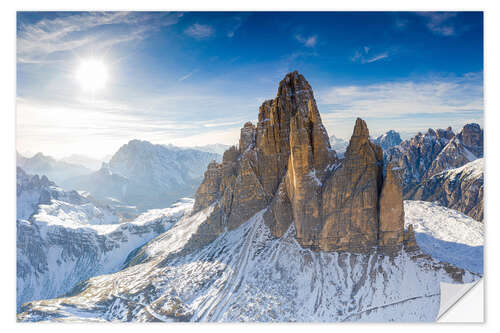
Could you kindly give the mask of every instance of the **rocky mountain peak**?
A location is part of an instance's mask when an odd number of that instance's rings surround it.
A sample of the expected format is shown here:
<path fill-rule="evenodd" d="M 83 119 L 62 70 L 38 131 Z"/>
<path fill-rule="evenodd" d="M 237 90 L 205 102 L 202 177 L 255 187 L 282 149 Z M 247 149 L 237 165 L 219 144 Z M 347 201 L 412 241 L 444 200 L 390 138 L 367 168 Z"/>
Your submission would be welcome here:
<path fill-rule="evenodd" d="M 239 148 L 233 146 L 225 152 L 222 163 L 211 163 L 197 192 L 194 213 L 215 204 L 213 212 L 194 238 L 197 244 L 211 241 L 224 231 L 235 229 L 258 212 L 264 209 L 264 220 L 274 237 L 280 237 L 294 224 L 298 244 L 316 251 L 338 251 L 367 252 L 379 246 L 384 251 L 389 248 L 400 248 L 403 241 L 403 203 L 399 178 L 393 177 L 390 170 L 385 186 L 382 175 L 383 153 L 380 147 L 369 140 L 369 131 L 366 122 L 357 118 L 345 157 L 342 163 L 331 148 L 327 132 L 322 123 L 311 87 L 304 77 L 295 71 L 286 75 L 279 85 L 277 98 L 266 101 L 260 106 L 257 127 L 249 122 L 244 125 L 241 131 Z M 383 214 L 384 238 L 380 240 L 379 202 L 382 193 L 386 193 L 384 197 L 387 214 Z"/>
<path fill-rule="evenodd" d="M 482 130 L 479 124 L 475 123 L 470 123 L 472 124 L 467 124 L 463 127 L 461 131 L 457 136 L 461 143 L 478 158 L 483 157 L 483 151 L 484 135 Z"/>
<path fill-rule="evenodd" d="M 369 137 L 369 131 L 365 121 L 360 118 L 357 118 L 355 124 L 351 140 L 354 138 L 358 138 L 359 137 L 368 139 Z"/>
<path fill-rule="evenodd" d="M 399 133 L 393 130 L 389 130 L 384 134 L 379 136 L 373 140 L 373 142 L 380 146 L 384 151 L 389 149 L 400 144 L 402 140 Z"/>
<path fill-rule="evenodd" d="M 298 71 L 293 71 L 295 72 L 288 73 L 285 77 L 280 83 L 278 89 L 277 97 L 283 96 L 288 97 L 304 95 L 309 96 L 307 97 L 312 98 L 313 94 L 312 88 L 308 82 L 303 75 L 299 74 Z"/>

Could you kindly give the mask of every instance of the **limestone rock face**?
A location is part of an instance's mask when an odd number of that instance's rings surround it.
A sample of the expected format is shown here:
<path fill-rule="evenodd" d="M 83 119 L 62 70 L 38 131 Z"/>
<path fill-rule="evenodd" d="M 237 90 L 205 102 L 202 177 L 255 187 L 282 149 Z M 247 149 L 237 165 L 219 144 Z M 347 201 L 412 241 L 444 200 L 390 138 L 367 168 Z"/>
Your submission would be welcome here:
<path fill-rule="evenodd" d="M 399 178 L 393 176 L 390 169 L 385 188 L 383 178 L 383 150 L 369 140 L 369 132 L 365 122 L 358 118 L 343 160 L 339 160 L 331 147 L 328 135 L 322 123 L 311 87 L 302 75 L 292 71 L 280 82 L 276 99 L 265 101 L 260 108 L 257 126 L 247 122 L 242 129 L 238 148 L 233 146 L 225 152 L 221 164 L 211 163 L 196 196 L 195 212 L 214 204 L 214 208 L 206 223 L 201 226 L 196 237 L 196 243 L 210 242 L 222 232 L 236 228 L 260 211 L 265 209 L 263 217 L 273 236 L 280 237 L 294 224 L 297 240 L 302 246 L 317 251 L 341 251 L 364 252 L 371 251 L 379 245 L 384 252 L 387 247 L 396 248 L 403 244 L 403 205 Z M 381 202 L 388 207 L 380 210 Z M 382 224 L 378 217 L 381 212 L 383 217 Z"/>
<path fill-rule="evenodd" d="M 379 234 L 379 246 L 384 248 L 390 251 L 398 247 L 403 242 L 404 220 L 404 211 L 402 187 L 400 181 L 394 173 L 392 164 L 387 164 L 386 169 L 386 173 L 380 197 L 380 213 L 379 217 L 380 221 Z"/>
<path fill-rule="evenodd" d="M 290 122 L 290 154 L 286 179 L 286 188 L 288 196 L 291 202 L 297 235 L 297 239 L 301 245 L 315 248 L 323 223 L 321 205 L 322 207 L 321 192 L 323 183 L 326 177 L 331 172 L 330 167 L 337 161 L 335 153 L 331 149 L 328 136 L 322 124 L 314 99 L 309 99 L 305 107 L 294 114 Z"/>
<path fill-rule="evenodd" d="M 380 147 L 370 142 L 368 129 L 365 122 L 358 118 L 342 164 L 326 182 L 323 191 L 323 217 L 324 225 L 320 234 L 319 249 L 326 251 L 338 250 L 363 252 L 377 245 L 378 237 L 378 203 L 382 180 L 383 151 Z"/>
<path fill-rule="evenodd" d="M 248 149 L 254 146 L 255 146 L 255 142 L 256 130 L 255 126 L 250 122 L 247 122 L 241 130 L 240 140 L 239 145 L 240 153 L 243 153 Z"/>
<path fill-rule="evenodd" d="M 196 194 L 195 199 L 195 204 L 193 208 L 194 211 L 198 211 L 203 208 L 207 207 L 218 199 L 220 184 L 221 186 L 222 174 L 222 165 L 218 163 L 215 160 L 207 166 L 207 170 L 204 175 L 204 179 L 202 183 L 199 187 Z"/>

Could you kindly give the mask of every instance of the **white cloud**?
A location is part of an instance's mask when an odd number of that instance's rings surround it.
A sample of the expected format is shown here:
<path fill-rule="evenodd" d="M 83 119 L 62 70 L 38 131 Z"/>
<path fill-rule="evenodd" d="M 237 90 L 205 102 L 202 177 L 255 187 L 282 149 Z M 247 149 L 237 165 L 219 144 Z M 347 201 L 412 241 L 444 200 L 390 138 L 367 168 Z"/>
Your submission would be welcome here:
<path fill-rule="evenodd" d="M 382 134 L 391 129 L 404 133 L 408 136 L 413 135 L 420 131 L 425 131 L 429 128 L 445 128 L 451 125 L 454 130 L 459 130 L 464 124 L 472 122 L 483 123 L 483 90 L 481 73 L 471 73 L 457 78 L 430 78 L 425 81 L 418 81 L 389 82 L 367 85 L 359 85 L 337 86 L 318 91 L 317 100 L 323 122 L 330 135 L 346 138 L 350 138 L 356 117 L 360 117 L 366 120 L 372 135 Z"/>
<path fill-rule="evenodd" d="M 483 112 L 483 97 L 482 74 L 472 73 L 458 78 L 436 78 L 418 82 L 411 81 L 382 83 L 362 86 L 361 85 L 337 86 L 321 91 L 318 98 L 319 102 L 327 107 L 334 117 L 341 118 L 350 118 L 354 116 L 387 118 L 413 115 L 453 113 L 466 113 Z"/>
<path fill-rule="evenodd" d="M 365 60 L 365 63 L 370 63 L 378 61 L 384 59 L 388 57 L 388 53 L 387 52 L 383 52 L 385 53 L 382 53 L 373 57 L 369 58 Z"/>
<path fill-rule="evenodd" d="M 445 36 L 451 36 L 457 34 L 457 30 L 451 19 L 457 16 L 457 13 L 447 12 L 423 12 L 418 14 L 422 16 L 427 20 L 426 26 L 433 33 Z"/>
<path fill-rule="evenodd" d="M 306 47 L 310 47 L 312 48 L 316 46 L 317 42 L 317 35 L 313 35 L 308 37 L 305 37 L 299 34 L 294 36 L 296 37 L 295 38 Z"/>
<path fill-rule="evenodd" d="M 236 121 L 219 121 L 205 122 L 203 125 L 203 126 L 208 128 L 219 127 L 236 126 L 235 125 L 243 126 L 243 124 L 247 121 L 243 120 L 238 120 Z"/>
<path fill-rule="evenodd" d="M 407 19 L 402 19 L 404 18 L 397 17 L 394 22 L 396 29 L 401 30 L 405 29 L 409 22 Z"/>
<path fill-rule="evenodd" d="M 208 38 L 214 35 L 215 34 L 215 30 L 212 26 L 195 23 L 185 30 L 185 33 L 191 37 L 195 38 L 196 39 L 203 39 Z"/>
<path fill-rule="evenodd" d="M 131 12 L 101 12 L 91 13 L 74 14 L 50 19 L 43 19 L 33 24 L 20 23 L 17 38 L 17 48 L 18 62 L 35 63 L 50 62 L 49 57 L 56 52 L 72 51 L 90 45 L 95 50 L 108 47 L 120 43 L 143 39 L 149 32 L 157 30 L 161 27 L 176 24 L 182 15 L 173 13 L 138 14 Z M 119 24 L 120 29 L 116 29 Z"/>
<path fill-rule="evenodd" d="M 198 71 L 196 68 L 195 70 L 194 70 L 183 76 L 178 79 L 179 83 L 180 82 L 184 81 L 192 77 L 192 75 Z"/>
<path fill-rule="evenodd" d="M 16 106 L 17 150 L 24 151 L 42 152 L 56 156 L 65 156 L 74 151 L 79 151 L 84 154 L 97 157 L 112 153 L 121 145 L 132 139 L 140 139 L 158 143 L 171 143 L 181 145 L 201 145 L 209 143 L 235 143 L 240 129 L 247 119 L 246 115 L 249 110 L 255 111 L 259 104 L 236 95 L 232 96 L 219 95 L 212 89 L 204 87 L 190 86 L 191 88 L 157 92 L 135 97 L 127 96 L 111 98 L 104 97 L 88 99 L 85 95 L 80 98 L 47 100 L 42 97 L 17 97 Z M 234 105 L 229 115 L 227 112 L 227 105 Z"/>
<path fill-rule="evenodd" d="M 356 50 L 354 54 L 351 58 L 352 63 L 353 62 L 357 62 L 363 64 L 371 63 L 385 59 L 389 57 L 389 52 L 387 51 L 373 55 L 371 51 L 370 53 L 371 48 L 367 46 L 365 46 L 360 50 Z"/>
<path fill-rule="evenodd" d="M 243 22 L 243 21 L 242 17 L 237 16 L 232 18 L 232 24 L 228 29 L 227 33 L 227 37 L 230 38 L 234 37 L 234 36 L 236 32 L 241 26 Z"/>

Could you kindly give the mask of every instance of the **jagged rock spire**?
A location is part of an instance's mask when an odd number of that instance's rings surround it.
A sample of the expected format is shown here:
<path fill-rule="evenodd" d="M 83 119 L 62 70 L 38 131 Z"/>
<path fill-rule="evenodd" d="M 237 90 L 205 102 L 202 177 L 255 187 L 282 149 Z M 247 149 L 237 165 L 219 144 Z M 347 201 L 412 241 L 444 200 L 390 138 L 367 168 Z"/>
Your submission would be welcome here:
<path fill-rule="evenodd" d="M 365 121 L 363 119 L 359 118 L 357 118 L 355 124 L 355 125 L 352 136 L 354 138 L 369 138 L 369 131 Z"/>

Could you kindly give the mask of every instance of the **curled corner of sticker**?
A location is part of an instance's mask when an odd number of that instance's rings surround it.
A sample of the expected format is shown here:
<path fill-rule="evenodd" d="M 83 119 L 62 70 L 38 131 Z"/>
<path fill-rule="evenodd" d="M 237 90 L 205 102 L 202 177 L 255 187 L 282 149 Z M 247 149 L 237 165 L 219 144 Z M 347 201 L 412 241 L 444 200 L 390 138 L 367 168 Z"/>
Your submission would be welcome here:
<path fill-rule="evenodd" d="M 441 282 L 440 285 L 441 296 L 440 297 L 440 308 L 439 313 L 436 319 L 437 322 L 438 320 L 456 304 L 460 301 L 460 299 L 464 296 L 480 281 L 483 281 L 481 279 L 472 283 L 454 284 Z"/>

